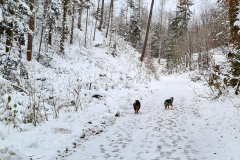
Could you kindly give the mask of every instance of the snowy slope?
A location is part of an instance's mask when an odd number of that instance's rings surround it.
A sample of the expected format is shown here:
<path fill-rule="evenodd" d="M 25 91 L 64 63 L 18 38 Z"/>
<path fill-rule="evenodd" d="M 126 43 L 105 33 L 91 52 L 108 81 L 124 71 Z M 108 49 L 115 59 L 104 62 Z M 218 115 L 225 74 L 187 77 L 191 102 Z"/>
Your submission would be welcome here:
<path fill-rule="evenodd" d="M 239 159 L 240 155 L 239 151 L 240 141 L 239 136 L 240 128 L 238 124 L 240 120 L 239 111 L 233 107 L 232 103 L 217 102 L 211 103 L 204 98 L 199 97 L 193 92 L 193 88 L 200 87 L 201 83 L 195 83 L 190 81 L 187 74 L 181 75 L 165 76 L 161 78 L 160 84 L 154 84 L 160 89 L 142 100 L 142 106 L 138 115 L 134 114 L 133 110 L 128 112 L 122 117 L 116 120 L 115 124 L 109 127 L 107 131 L 87 140 L 83 143 L 72 153 L 68 154 L 66 160 L 83 159 L 128 159 L 140 159 L 144 160 L 149 159 L 153 160 L 166 159 L 208 159 L 214 160 Z M 166 111 L 163 106 L 164 99 L 174 96 L 174 107 Z"/>
<path fill-rule="evenodd" d="M 22 61 L 29 72 L 30 83 L 25 92 L 34 94 L 31 99 L 23 92 L 17 92 L 12 89 L 12 83 L 0 77 L 0 85 L 9 92 L 1 97 L 4 101 L 0 106 L 0 158 L 4 160 L 9 159 L 39 159 L 43 160 L 56 159 L 114 159 L 208 159 L 215 160 L 240 159 L 239 149 L 240 145 L 239 135 L 240 131 L 239 123 L 240 119 L 239 112 L 240 101 L 231 90 L 229 94 L 218 100 L 211 100 L 205 96 L 211 96 L 208 86 L 203 81 L 191 82 L 191 78 L 195 76 L 197 72 L 164 76 L 164 66 L 157 66 L 157 74 L 150 72 L 139 60 L 140 54 L 134 51 L 134 49 L 119 37 L 115 37 L 117 41 L 116 49 L 108 47 L 109 41 L 103 37 L 101 32 L 97 32 L 96 42 L 86 48 L 77 43 L 66 48 L 66 55 L 49 54 L 48 56 L 51 60 L 49 64 L 45 64 L 43 59 L 40 63 L 34 59 L 30 62 Z M 39 122 L 36 127 L 29 123 L 23 123 L 25 118 L 29 116 L 27 107 L 32 104 L 28 101 L 34 102 L 34 97 L 39 110 Z M 6 105 L 13 106 L 17 103 L 15 120 L 17 125 L 13 129 L 14 123 L 5 120 L 11 112 L 4 109 Z M 165 110 L 163 106 L 164 100 L 173 96 L 174 98 L 173 108 Z M 139 114 L 135 116 L 132 104 L 137 98 L 142 104 Z M 224 61 L 224 57 L 219 55 L 214 59 Z M 83 33 L 75 30 L 77 36 L 81 37 Z M 13 98 L 8 105 L 8 96 Z M 120 112 L 120 117 L 115 117 L 116 112 Z"/>
<path fill-rule="evenodd" d="M 11 82 L 0 78 L 1 86 L 8 87 L 10 92 L 2 97 L 3 103 L 0 116 L 2 123 L 0 123 L 0 157 L 4 159 L 6 158 L 15 159 L 30 157 L 34 159 L 50 159 L 69 151 L 67 149 L 78 145 L 78 141 L 103 132 L 107 126 L 111 125 L 116 121 L 115 114 L 119 111 L 121 115 L 132 109 L 132 104 L 135 99 L 141 99 L 152 93 L 156 88 L 149 83 L 155 79 L 153 74 L 141 64 L 139 60 L 140 54 L 135 51 L 131 46 L 118 37 L 117 45 L 116 49 L 110 48 L 105 44 L 109 44 L 108 40 L 103 38 L 101 33 L 97 32 L 96 41 L 87 48 L 79 47 L 78 43 L 66 48 L 66 55 L 60 56 L 56 54 L 50 55 L 43 55 L 52 60 L 47 65 L 43 59 L 39 62 L 34 59 L 30 62 L 22 61 L 29 72 L 30 83 L 25 92 L 32 93 L 31 99 L 23 92 L 17 92 L 13 90 Z M 35 103 L 37 104 L 39 112 L 39 121 L 36 128 L 30 123 L 22 123 L 31 116 L 28 107 Z M 14 127 L 13 121 L 4 120 L 10 116 L 11 111 L 5 111 L 6 104 L 17 110 L 15 121 L 18 127 Z M 76 30 L 77 36 L 81 36 L 82 32 Z M 11 102 L 7 104 L 8 96 L 11 96 Z M 14 104 L 18 105 L 14 108 Z M 102 96 L 99 98 L 95 97 Z"/>

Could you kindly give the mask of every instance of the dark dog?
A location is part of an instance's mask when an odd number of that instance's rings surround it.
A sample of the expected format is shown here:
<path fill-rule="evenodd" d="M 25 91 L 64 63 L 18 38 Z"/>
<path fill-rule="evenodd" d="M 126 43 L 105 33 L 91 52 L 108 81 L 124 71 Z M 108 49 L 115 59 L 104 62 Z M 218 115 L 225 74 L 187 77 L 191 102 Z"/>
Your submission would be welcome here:
<path fill-rule="evenodd" d="M 140 109 L 140 105 L 141 105 L 139 100 L 135 100 L 135 103 L 134 101 L 133 105 L 135 112 L 135 114 L 138 114 L 138 112 Z"/>
<path fill-rule="evenodd" d="M 167 107 L 169 110 L 169 106 L 170 104 L 173 108 L 173 104 L 171 103 L 173 103 L 173 99 L 175 98 L 171 97 L 170 98 L 170 99 L 165 100 L 164 104 L 165 108 L 166 111 Z"/>

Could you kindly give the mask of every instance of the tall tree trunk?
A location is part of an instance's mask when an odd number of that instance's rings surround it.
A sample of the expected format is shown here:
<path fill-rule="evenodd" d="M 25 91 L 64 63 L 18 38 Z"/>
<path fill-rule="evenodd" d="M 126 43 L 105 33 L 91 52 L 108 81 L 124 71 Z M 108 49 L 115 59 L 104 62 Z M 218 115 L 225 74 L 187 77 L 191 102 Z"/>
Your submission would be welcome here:
<path fill-rule="evenodd" d="M 28 39 L 27 54 L 27 60 L 30 61 L 31 61 L 32 57 L 32 51 L 33 41 L 34 25 L 34 14 L 32 13 L 32 14 L 29 21 L 29 28 L 31 33 L 28 33 Z M 34 4 L 34 0 L 30 0 L 30 7 L 31 13 L 33 10 Z"/>
<path fill-rule="evenodd" d="M 2 26 L 2 24 L 4 23 L 0 22 L 0 39 L 3 33 Z M 0 0 L 0 5 L 3 6 L 4 4 L 4 0 Z"/>
<path fill-rule="evenodd" d="M 60 43 L 60 48 L 61 54 L 64 54 L 64 43 L 66 36 L 65 35 L 67 30 L 66 23 L 67 8 L 67 7 L 69 0 L 63 0 L 63 6 L 64 4 L 63 9 L 63 14 L 62 29 L 62 33 Z"/>
<path fill-rule="evenodd" d="M 150 26 L 151 21 L 152 13 L 154 2 L 154 0 L 152 0 L 150 12 L 149 16 L 147 29 L 144 43 L 142 54 L 140 60 L 141 61 L 143 61 L 144 56 L 146 48 L 148 37 Z"/>
<path fill-rule="evenodd" d="M 237 15 L 239 10 L 238 6 L 239 8 L 239 0 L 229 0 L 229 10 L 230 26 L 230 33 L 231 39 L 230 43 L 235 43 L 240 49 L 240 35 L 238 34 L 239 28 L 238 26 L 234 26 L 234 24 L 237 20 Z"/>
<path fill-rule="evenodd" d="M 45 29 L 44 28 L 45 24 L 44 26 L 44 22 L 42 22 L 42 27 L 40 40 L 39 49 L 38 55 L 40 55 L 42 43 L 43 35 Z M 47 11 L 47 8 L 49 4 L 48 2 L 50 1 L 45 1 L 44 3 L 44 7 L 43 20 L 45 20 Z"/>
<path fill-rule="evenodd" d="M 109 46 L 111 46 L 112 39 L 112 35 L 113 21 L 113 3 L 112 5 L 111 17 L 110 30 L 110 41 Z M 115 0 L 113 0 L 113 1 L 114 1 Z"/>
<path fill-rule="evenodd" d="M 50 17 L 50 21 L 48 22 L 49 26 L 48 37 L 48 42 L 47 42 L 50 47 L 52 44 L 52 33 L 53 27 L 52 29 L 53 23 L 54 22 L 52 17 Z M 48 0 L 48 4 L 47 2 L 48 5 L 52 3 L 52 0 Z M 48 7 L 47 5 L 46 7 Z"/>
<path fill-rule="evenodd" d="M 75 0 L 73 0 L 73 7 L 72 20 L 71 32 L 70 39 L 70 44 L 73 44 L 73 35 L 74 25 L 74 21 L 75 7 Z"/>
<path fill-rule="evenodd" d="M 79 11 L 78 24 L 78 29 L 82 30 L 81 29 L 81 22 L 82 18 L 83 4 L 83 0 L 80 0 L 80 7 Z"/>
<path fill-rule="evenodd" d="M 94 31 L 93 41 L 95 41 L 95 37 L 97 25 L 98 18 L 99 6 L 100 0 L 98 0 L 98 7 L 97 8 L 96 19 Z"/>
<path fill-rule="evenodd" d="M 111 0 L 109 12 L 108 21 L 107 29 L 106 34 L 106 38 L 107 38 L 110 24 L 111 22 L 111 14 L 113 11 L 113 1 L 115 0 Z"/>
<path fill-rule="evenodd" d="M 48 39 L 48 45 L 50 45 L 51 47 L 52 43 L 52 30 L 53 20 L 51 19 L 49 24 L 49 28 Z"/>
<path fill-rule="evenodd" d="M 6 37 L 7 35 L 6 42 L 6 50 L 5 48 L 6 53 L 10 52 L 11 46 L 12 48 L 13 34 L 13 23 L 11 22 L 8 27 L 6 31 Z"/>
<path fill-rule="evenodd" d="M 101 14 L 101 15 L 100 23 L 98 28 L 101 32 L 102 28 L 103 19 L 104 9 L 104 0 L 102 0 Z"/>
<path fill-rule="evenodd" d="M 41 35 L 40 39 L 39 50 L 38 55 L 40 55 L 42 43 L 42 39 L 44 30 L 44 26 L 42 26 Z"/>
<path fill-rule="evenodd" d="M 88 16 L 89 8 L 87 8 L 87 14 L 86 21 L 86 25 L 85 38 L 85 47 L 87 47 L 87 36 L 88 22 Z"/>

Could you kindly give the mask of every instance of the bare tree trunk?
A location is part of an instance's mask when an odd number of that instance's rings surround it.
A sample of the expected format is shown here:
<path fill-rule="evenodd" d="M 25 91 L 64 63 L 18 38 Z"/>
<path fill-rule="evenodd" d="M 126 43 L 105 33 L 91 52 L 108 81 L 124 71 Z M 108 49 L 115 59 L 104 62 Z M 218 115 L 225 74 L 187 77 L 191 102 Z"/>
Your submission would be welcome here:
<path fill-rule="evenodd" d="M 87 36 L 88 22 L 88 16 L 89 8 L 87 8 L 87 14 L 86 21 L 86 25 L 85 38 L 85 48 L 87 45 L 86 46 L 87 43 Z"/>
<path fill-rule="evenodd" d="M 48 45 L 50 45 L 51 47 L 52 43 L 52 30 L 53 20 L 51 20 L 49 25 L 49 29 L 48 40 Z"/>
<path fill-rule="evenodd" d="M 238 34 L 239 28 L 239 27 L 234 25 L 234 24 L 237 20 L 237 15 L 239 10 L 238 6 L 239 8 L 239 0 L 229 0 L 229 8 L 230 28 L 231 43 L 236 43 L 239 48 L 240 48 L 240 35 Z"/>
<path fill-rule="evenodd" d="M 13 34 L 13 23 L 10 23 L 6 31 L 7 36 L 6 34 L 7 37 L 6 42 L 6 50 L 5 48 L 6 53 L 10 52 L 11 46 L 12 48 Z"/>
<path fill-rule="evenodd" d="M 2 26 L 2 22 L 0 22 L 0 39 L 2 37 L 3 33 Z"/>
<path fill-rule="evenodd" d="M 150 12 L 149 16 L 147 29 L 146 33 L 145 40 L 142 53 L 140 60 L 141 61 L 143 61 L 144 56 L 146 48 L 148 37 L 150 26 L 151 21 L 152 13 L 154 2 L 154 0 L 152 0 Z"/>
<path fill-rule="evenodd" d="M 2 22 L 0 22 L 0 39 L 3 33 L 2 26 Z M 0 5 L 2 5 L 3 7 L 4 3 L 3 0 L 0 0 Z"/>
<path fill-rule="evenodd" d="M 64 9 L 63 15 L 62 28 L 62 33 L 60 43 L 60 50 L 63 55 L 64 52 L 64 42 L 66 37 L 65 36 L 67 30 L 66 23 L 67 8 L 67 3 L 68 5 L 69 0 L 63 0 L 63 3 L 64 7 L 63 5 Z"/>
<path fill-rule="evenodd" d="M 109 46 L 111 46 L 112 39 L 112 35 L 113 23 L 113 3 L 112 6 L 111 18 L 110 31 L 110 42 Z"/>
<path fill-rule="evenodd" d="M 41 35 L 40 39 L 39 50 L 38 55 L 40 55 L 42 43 L 42 39 L 44 30 L 44 26 L 42 26 Z"/>
<path fill-rule="evenodd" d="M 34 24 L 34 17 L 33 12 L 32 14 L 29 21 L 29 28 L 32 33 L 28 33 L 28 39 L 27 54 L 27 60 L 30 61 L 31 61 L 32 57 L 32 46 L 33 40 Z M 30 9 L 32 13 L 34 5 L 34 0 L 30 0 Z"/>
<path fill-rule="evenodd" d="M 104 0 L 102 0 L 102 5 L 101 12 L 101 16 L 100 23 L 98 28 L 101 32 L 102 28 L 103 19 L 104 9 Z"/>
<path fill-rule="evenodd" d="M 70 37 L 70 44 L 73 44 L 73 35 L 74 25 L 74 21 L 75 7 L 75 0 L 73 0 L 73 7 L 72 20 L 71 32 Z"/>
<path fill-rule="evenodd" d="M 81 24 L 82 16 L 83 4 L 83 0 L 80 0 L 80 4 L 81 2 L 80 7 L 79 13 L 78 24 L 78 29 L 82 30 L 81 29 Z"/>
<path fill-rule="evenodd" d="M 113 1 L 115 0 L 111 0 L 110 7 L 108 21 L 109 19 L 106 33 L 106 38 L 107 38 L 109 30 L 110 22 L 111 24 L 111 14 L 113 11 Z"/>
<path fill-rule="evenodd" d="M 44 30 L 44 25 L 42 21 L 42 27 L 40 41 L 39 47 L 39 51 L 38 55 L 40 55 L 42 43 L 43 36 Z M 43 19 L 44 21 L 46 17 L 46 13 L 47 11 L 46 10 L 49 4 L 48 2 L 50 1 L 45 1 L 44 4 L 44 8 Z"/>
<path fill-rule="evenodd" d="M 95 41 L 95 37 L 97 25 L 98 18 L 99 6 L 100 0 L 98 0 L 98 5 L 97 10 L 96 19 L 94 31 L 93 41 Z"/>
<path fill-rule="evenodd" d="M 160 11 L 160 17 L 158 18 L 160 18 L 159 22 L 160 20 L 159 35 L 159 40 L 160 38 L 159 43 L 160 41 L 159 48 L 159 63 L 160 61 L 161 55 L 161 51 L 162 47 L 161 44 L 162 46 L 163 36 L 161 35 L 165 34 L 163 32 L 163 15 L 165 4 L 166 3 L 165 0 L 162 0 L 160 3 L 160 8 L 161 6 Z"/>

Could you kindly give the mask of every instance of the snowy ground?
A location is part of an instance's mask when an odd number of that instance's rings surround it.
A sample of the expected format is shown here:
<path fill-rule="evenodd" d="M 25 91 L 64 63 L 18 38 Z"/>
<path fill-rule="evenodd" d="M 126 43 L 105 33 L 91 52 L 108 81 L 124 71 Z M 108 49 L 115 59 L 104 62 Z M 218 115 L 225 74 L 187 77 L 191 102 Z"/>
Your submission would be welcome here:
<path fill-rule="evenodd" d="M 61 57 L 56 54 L 50 55 L 52 59 L 47 67 L 33 59 L 32 62 L 22 61 L 29 72 L 32 88 L 36 88 L 36 96 L 44 100 L 40 104 L 41 120 L 35 128 L 31 123 L 23 123 L 29 103 L 29 97 L 25 94 L 11 90 L 11 83 L 0 77 L 0 85 L 11 92 L 1 97 L 3 101 L 0 105 L 0 160 L 37 159 L 43 160 L 56 159 L 84 160 L 93 159 L 209 159 L 213 160 L 240 159 L 240 143 L 239 108 L 240 100 L 231 92 L 224 98 L 214 101 L 210 101 L 197 95 L 203 96 L 209 88 L 201 81 L 192 83 L 191 79 L 197 73 L 186 73 L 167 76 L 163 74 L 164 68 L 157 67 L 157 74 L 153 74 L 143 65 L 139 61 L 140 54 L 135 52 L 133 48 L 121 39 L 117 39 L 117 50 L 108 47 L 109 42 L 103 38 L 101 33 L 97 32 L 97 39 L 94 43 L 95 47 L 84 48 L 76 44 L 66 48 L 67 55 Z M 5 118 L 9 116 L 5 109 L 9 94 L 12 98 L 11 105 L 17 104 L 17 123 L 20 128 L 13 128 L 12 122 L 6 122 Z M 163 109 L 164 100 L 174 96 L 174 107 L 168 110 Z M 132 104 L 138 98 L 142 104 L 139 114 L 135 116 Z M 54 114 L 54 104 L 47 102 L 52 95 L 56 101 L 59 113 L 57 118 Z M 100 99 L 94 98 L 93 95 L 102 95 Z M 121 117 L 114 117 L 119 110 Z M 45 116 L 41 108 L 47 111 Z M 26 92 L 32 91 L 30 87 Z M 79 38 L 83 33 L 78 33 Z M 164 66 L 164 60 L 160 61 Z"/>
<path fill-rule="evenodd" d="M 193 92 L 191 87 L 195 85 L 186 78 L 179 76 L 171 76 L 169 77 L 162 77 L 160 82 L 159 91 L 143 99 L 139 115 L 135 115 L 132 108 L 127 112 L 122 117 L 118 118 L 113 126 L 109 127 L 107 131 L 96 136 L 89 138 L 76 149 L 72 155 L 66 158 L 67 160 L 80 159 L 140 159 L 144 160 L 149 159 L 209 159 L 213 160 L 240 159 L 239 149 L 240 141 L 239 132 L 240 134 L 240 128 L 238 124 L 240 122 L 239 111 L 230 104 L 211 103 L 204 99 L 198 98 Z M 174 107 L 168 110 L 164 109 L 163 104 L 164 100 L 174 95 Z"/>
<path fill-rule="evenodd" d="M 29 79 L 21 81 L 22 87 L 26 92 L 19 92 L 13 89 L 12 85 L 17 85 L 0 77 L 1 96 L 0 99 L 0 156 L 1 159 L 31 159 L 54 159 L 70 152 L 71 148 L 77 147 L 84 139 L 100 133 L 106 130 L 108 126 L 113 125 L 116 119 L 115 115 L 118 111 L 124 115 L 125 110 L 131 109 L 132 103 L 135 99 L 141 99 L 152 93 L 155 89 L 153 85 L 147 84 L 156 80 L 153 75 L 145 66 L 140 63 L 139 58 L 140 54 L 136 52 L 133 48 L 119 37 L 116 50 L 108 46 L 109 43 L 100 32 L 97 32 L 97 39 L 91 47 L 87 48 L 80 46 L 81 41 L 74 41 L 78 43 L 66 48 L 66 55 L 42 53 L 44 58 L 47 57 L 51 60 L 42 59 L 39 63 L 34 57 L 31 63 L 22 58 L 22 62 L 26 68 L 29 74 Z M 35 128 L 31 122 L 26 123 L 26 119 L 31 119 L 32 113 L 32 104 L 37 104 L 38 110 L 38 122 Z M 82 36 L 83 32 L 76 31 L 78 37 Z M 16 110 L 16 116 L 13 116 L 13 110 Z M 7 111 L 7 106 L 13 107 Z M 8 103 L 9 95 L 12 100 Z M 101 96 L 99 99 L 93 96 Z M 32 92 L 32 96 L 27 95 Z M 14 127 L 14 121 L 17 127 Z"/>

